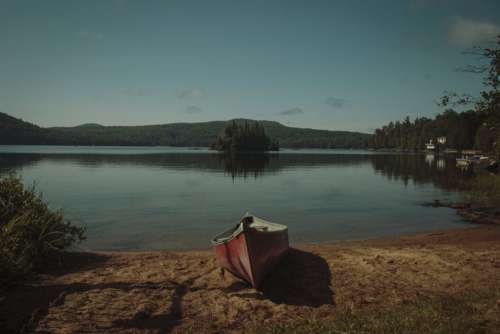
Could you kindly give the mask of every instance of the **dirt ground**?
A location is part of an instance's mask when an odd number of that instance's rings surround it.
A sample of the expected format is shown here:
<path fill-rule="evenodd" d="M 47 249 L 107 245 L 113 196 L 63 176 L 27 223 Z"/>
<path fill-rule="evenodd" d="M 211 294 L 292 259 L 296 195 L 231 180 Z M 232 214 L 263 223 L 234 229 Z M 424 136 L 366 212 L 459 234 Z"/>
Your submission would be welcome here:
<path fill-rule="evenodd" d="M 260 292 L 255 290 L 217 267 L 211 251 L 119 253 L 89 253 L 67 254 L 63 260 L 65 269 L 50 269 L 38 280 L 9 289 L 0 299 L 0 327 L 3 333 L 17 332 L 22 328 L 39 333 L 154 333 L 187 332 L 200 333 L 239 332 L 252 325 L 275 321 L 285 321 L 312 311 L 318 316 L 330 314 L 338 308 L 359 308 L 368 305 L 399 303 L 420 296 L 462 292 L 492 286 L 500 287 L 500 226 L 484 226 L 467 229 L 451 230 L 408 236 L 329 244 L 297 246 L 264 282 Z"/>

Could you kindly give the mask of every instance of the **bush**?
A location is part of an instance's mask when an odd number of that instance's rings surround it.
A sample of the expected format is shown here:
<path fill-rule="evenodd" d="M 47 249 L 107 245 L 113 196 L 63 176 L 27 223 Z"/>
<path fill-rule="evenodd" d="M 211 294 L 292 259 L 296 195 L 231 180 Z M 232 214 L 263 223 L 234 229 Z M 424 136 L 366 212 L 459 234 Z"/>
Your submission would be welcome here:
<path fill-rule="evenodd" d="M 26 189 L 18 176 L 10 175 L 0 178 L 0 283 L 20 277 L 38 269 L 45 261 L 58 255 L 58 253 L 75 243 L 84 240 L 84 229 L 73 225 L 68 221 L 64 219 L 62 212 L 50 210 L 48 206 L 34 187 Z"/>

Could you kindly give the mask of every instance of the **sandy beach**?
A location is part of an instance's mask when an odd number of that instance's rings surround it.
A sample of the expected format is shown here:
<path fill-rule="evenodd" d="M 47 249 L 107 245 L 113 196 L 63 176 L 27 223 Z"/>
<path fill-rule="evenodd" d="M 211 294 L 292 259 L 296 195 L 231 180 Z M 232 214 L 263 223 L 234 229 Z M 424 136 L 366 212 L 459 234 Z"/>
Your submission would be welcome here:
<path fill-rule="evenodd" d="M 298 316 L 313 314 L 320 317 L 332 314 L 338 309 L 393 305 L 424 296 L 461 293 L 478 289 L 498 288 L 500 284 L 500 226 L 482 226 L 456 230 L 450 230 L 406 236 L 323 244 L 298 245 L 265 281 L 259 292 L 229 274 L 219 269 L 210 250 L 185 252 L 123 252 L 69 253 L 63 259 L 64 267 L 50 267 L 36 280 L 11 288 L 2 295 L 0 310 L 0 325 L 7 333 L 32 330 L 37 333 L 199 333 L 240 332 L 256 326 L 289 321 Z M 500 304 L 493 312 L 492 317 L 500 316 Z"/>

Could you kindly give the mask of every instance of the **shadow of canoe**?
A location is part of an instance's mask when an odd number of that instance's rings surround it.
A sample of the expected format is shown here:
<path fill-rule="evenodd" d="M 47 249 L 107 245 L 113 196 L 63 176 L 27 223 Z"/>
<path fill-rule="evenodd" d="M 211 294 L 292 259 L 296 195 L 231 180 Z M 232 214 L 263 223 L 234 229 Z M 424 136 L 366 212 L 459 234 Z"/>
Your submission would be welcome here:
<path fill-rule="evenodd" d="M 266 298 L 276 303 L 293 305 L 318 307 L 325 304 L 334 305 L 334 292 L 331 287 L 332 276 L 328 263 L 321 257 L 313 253 L 302 251 L 291 247 L 288 254 L 277 266 L 262 283 L 259 289 Z"/>

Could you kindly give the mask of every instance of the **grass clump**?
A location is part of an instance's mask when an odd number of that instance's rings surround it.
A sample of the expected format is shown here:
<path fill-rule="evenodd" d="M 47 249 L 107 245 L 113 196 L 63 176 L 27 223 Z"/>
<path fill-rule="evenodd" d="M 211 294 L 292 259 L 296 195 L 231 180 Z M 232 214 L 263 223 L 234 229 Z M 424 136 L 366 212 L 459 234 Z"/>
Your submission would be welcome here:
<path fill-rule="evenodd" d="M 499 302 L 500 292 L 485 291 L 484 293 L 470 293 L 459 296 L 444 296 L 421 299 L 407 303 L 387 307 L 363 309 L 357 311 L 347 310 L 338 310 L 329 317 L 317 317 L 313 313 L 290 322 L 274 324 L 270 324 L 264 327 L 258 327 L 250 331 L 256 333 L 279 334 L 291 333 L 310 334 L 395 334 L 403 333 L 408 334 L 434 333 L 438 334 L 497 333 L 500 326 L 500 307 Z"/>
<path fill-rule="evenodd" d="M 35 187 L 25 188 L 20 178 L 14 175 L 0 177 L 0 285 L 9 282 L 37 270 L 44 262 L 58 256 L 58 253 L 75 243 L 84 240 L 84 229 L 73 225 L 65 219 L 61 211 L 52 211 L 43 200 L 41 195 L 37 193 Z"/>
<path fill-rule="evenodd" d="M 494 208 L 500 208 L 500 175 L 494 175 L 483 173 L 478 175 L 472 180 L 470 181 L 469 188 L 471 191 L 469 195 L 469 201 L 477 205 L 481 205 L 488 206 Z"/>

